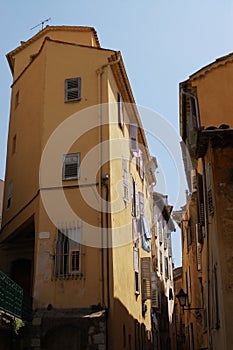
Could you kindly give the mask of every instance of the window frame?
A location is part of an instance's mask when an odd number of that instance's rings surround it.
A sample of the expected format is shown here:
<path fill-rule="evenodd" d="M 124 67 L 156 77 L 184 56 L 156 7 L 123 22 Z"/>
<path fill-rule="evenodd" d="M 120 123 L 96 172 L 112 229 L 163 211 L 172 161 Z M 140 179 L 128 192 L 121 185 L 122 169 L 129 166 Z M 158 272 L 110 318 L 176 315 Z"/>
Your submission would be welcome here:
<path fill-rule="evenodd" d="M 130 124 L 129 127 L 130 144 L 130 151 L 133 152 L 137 152 L 139 151 L 138 138 L 138 125 L 136 124 Z"/>
<path fill-rule="evenodd" d="M 82 277 L 81 266 L 82 268 L 81 259 L 82 254 L 81 249 L 81 245 L 77 242 L 70 238 L 68 231 L 73 231 L 75 228 L 67 229 L 63 229 L 68 232 L 65 234 L 62 229 L 57 229 L 55 248 L 54 271 L 54 275 L 56 279 L 60 279 L 73 277 L 78 276 Z M 72 252 L 79 252 L 78 256 L 79 260 L 78 264 L 79 270 L 72 270 Z M 74 230 L 78 230 L 77 228 Z"/>
<path fill-rule="evenodd" d="M 62 181 L 79 180 L 80 178 L 80 152 L 76 153 L 71 153 L 63 155 L 63 159 L 62 176 Z M 65 168 L 68 163 L 68 159 L 73 157 L 77 157 L 78 158 L 77 165 L 77 175 L 70 176 L 66 176 L 66 172 Z M 76 163 L 74 162 L 73 162 L 74 164 Z M 72 163 L 71 161 L 70 164 Z"/>
<path fill-rule="evenodd" d="M 64 100 L 66 103 L 69 102 L 76 102 L 81 100 L 81 77 L 77 77 L 73 78 L 69 78 L 65 79 L 64 84 Z M 73 98 L 69 98 L 69 93 L 74 94 L 77 92 L 77 96 Z M 75 87 L 69 87 L 69 83 L 70 84 L 77 82 L 77 86 Z"/>

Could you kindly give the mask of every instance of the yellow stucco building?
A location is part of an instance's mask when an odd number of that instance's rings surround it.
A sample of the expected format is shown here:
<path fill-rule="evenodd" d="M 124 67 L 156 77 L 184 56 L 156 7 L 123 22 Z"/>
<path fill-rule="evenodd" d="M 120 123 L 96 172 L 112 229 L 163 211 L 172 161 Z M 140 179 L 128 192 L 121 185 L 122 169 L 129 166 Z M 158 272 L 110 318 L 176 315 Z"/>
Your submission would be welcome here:
<path fill-rule="evenodd" d="M 184 310 L 184 323 L 187 349 L 231 349 L 233 338 L 231 329 L 233 309 L 232 273 L 233 269 L 232 258 L 233 241 L 232 236 L 233 209 L 232 202 L 232 171 L 233 159 L 232 154 L 233 118 L 232 99 L 233 87 L 232 80 L 233 76 L 232 53 L 219 59 L 190 76 L 188 80 L 180 84 L 180 123 L 181 135 L 188 152 L 184 151 L 184 160 L 188 182 L 190 187 L 186 210 L 181 221 L 183 260 L 183 289 L 186 293 L 188 310 Z"/>
<path fill-rule="evenodd" d="M 46 28 L 8 54 L 7 57 L 13 76 L 2 227 L 0 238 L 1 249 L 0 268 L 32 296 L 32 326 L 26 329 L 20 345 L 32 349 L 152 349 L 151 294 L 151 245 L 153 230 L 153 201 L 151 197 L 155 180 L 152 163 L 145 137 L 120 52 L 101 48 L 95 29 L 88 27 L 51 26 Z"/>

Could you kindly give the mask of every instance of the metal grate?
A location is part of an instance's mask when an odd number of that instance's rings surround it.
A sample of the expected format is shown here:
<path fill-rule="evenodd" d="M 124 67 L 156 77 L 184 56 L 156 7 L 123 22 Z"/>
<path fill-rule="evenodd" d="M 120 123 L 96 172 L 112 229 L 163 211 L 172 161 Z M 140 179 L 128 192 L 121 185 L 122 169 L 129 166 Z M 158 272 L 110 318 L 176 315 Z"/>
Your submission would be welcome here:
<path fill-rule="evenodd" d="M 78 78 L 65 79 L 65 102 L 79 101 L 81 98 L 81 78 L 80 77 Z"/>
<path fill-rule="evenodd" d="M 0 271 L 0 309 L 6 312 L 23 320 L 28 321 L 31 319 L 32 307 L 32 299 L 22 288 L 6 275 Z"/>

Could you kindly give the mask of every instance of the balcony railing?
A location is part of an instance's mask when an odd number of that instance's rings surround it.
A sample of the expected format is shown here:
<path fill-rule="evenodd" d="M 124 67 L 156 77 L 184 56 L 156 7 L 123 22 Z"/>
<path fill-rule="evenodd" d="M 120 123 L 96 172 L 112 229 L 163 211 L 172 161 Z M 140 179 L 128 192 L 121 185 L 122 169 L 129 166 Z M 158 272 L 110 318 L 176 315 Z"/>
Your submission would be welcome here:
<path fill-rule="evenodd" d="M 22 288 L 11 279 L 7 275 L 0 271 L 0 310 L 4 311 L 24 321 L 30 321 L 32 312 L 32 299 L 23 288 Z"/>

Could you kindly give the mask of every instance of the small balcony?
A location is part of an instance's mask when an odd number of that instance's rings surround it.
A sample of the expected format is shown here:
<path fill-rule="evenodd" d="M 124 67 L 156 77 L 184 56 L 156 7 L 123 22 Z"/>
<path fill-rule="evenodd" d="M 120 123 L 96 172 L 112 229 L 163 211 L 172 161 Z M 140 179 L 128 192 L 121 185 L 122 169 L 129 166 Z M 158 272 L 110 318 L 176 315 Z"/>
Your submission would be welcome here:
<path fill-rule="evenodd" d="M 2 311 L 24 321 L 30 321 L 32 313 L 32 299 L 24 289 L 22 288 L 10 278 L 0 270 L 0 312 Z"/>

